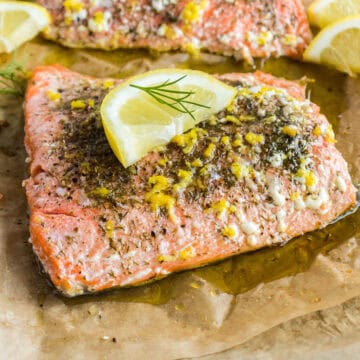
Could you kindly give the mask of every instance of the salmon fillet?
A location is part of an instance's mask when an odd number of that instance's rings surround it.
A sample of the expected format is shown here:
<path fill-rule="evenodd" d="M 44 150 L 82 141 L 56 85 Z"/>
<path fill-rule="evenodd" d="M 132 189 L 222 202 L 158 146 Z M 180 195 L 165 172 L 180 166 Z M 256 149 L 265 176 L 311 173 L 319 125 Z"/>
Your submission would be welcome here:
<path fill-rule="evenodd" d="M 297 83 L 276 78 L 264 73 L 220 75 L 219 79 L 239 89 L 236 98 L 230 106 L 186 133 L 175 137 L 167 146 L 153 151 L 134 165 L 125 169 L 113 154 L 104 134 L 98 109 L 103 98 L 119 80 L 103 80 L 87 77 L 58 66 L 37 67 L 29 81 L 25 104 L 25 142 L 30 162 L 30 176 L 25 183 L 30 212 L 30 232 L 33 249 L 54 285 L 67 297 L 118 287 L 137 285 L 166 276 L 171 273 L 201 266 L 237 254 L 286 242 L 296 236 L 325 226 L 355 203 L 355 191 L 345 161 L 337 150 L 331 126 L 316 105 L 304 98 L 304 88 Z"/>
<path fill-rule="evenodd" d="M 108 0 L 103 1 L 93 0 L 37 0 L 37 2 L 49 10 L 54 23 L 43 33 L 47 38 L 57 41 L 66 46 L 108 49 L 125 48 L 150 48 L 158 51 L 183 50 L 196 54 L 200 49 L 251 61 L 253 57 L 286 56 L 301 58 L 303 52 L 312 38 L 302 0 L 140 0 L 136 1 Z"/>

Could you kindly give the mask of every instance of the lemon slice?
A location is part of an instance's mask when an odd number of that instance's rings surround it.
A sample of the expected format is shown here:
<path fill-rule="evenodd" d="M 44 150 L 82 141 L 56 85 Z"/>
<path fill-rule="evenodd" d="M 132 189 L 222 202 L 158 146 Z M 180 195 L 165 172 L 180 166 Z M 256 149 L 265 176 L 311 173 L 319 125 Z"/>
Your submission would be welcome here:
<path fill-rule="evenodd" d="M 328 65 L 336 68 L 340 71 L 353 75 L 360 72 L 360 16 L 356 16 L 354 17 L 348 17 L 324 28 L 312 41 L 304 54 L 304 60 L 317 63 Z"/>
<path fill-rule="evenodd" d="M 105 97 L 101 106 L 101 113 L 104 130 L 110 145 L 120 162 L 126 167 L 134 163 L 156 147 L 167 144 L 175 136 L 188 130 L 211 115 L 225 108 L 232 100 L 236 94 L 236 89 L 203 72 L 191 70 L 173 69 L 162 69 L 145 73 L 128 79 L 114 89 Z"/>
<path fill-rule="evenodd" d="M 0 1 L 0 52 L 11 52 L 20 45 L 34 37 L 42 30 L 50 24 L 50 16 L 45 8 L 39 5 L 20 1 Z"/>
<path fill-rule="evenodd" d="M 311 24 L 322 28 L 343 18 L 349 16 L 360 14 L 360 0 L 317 0 L 311 4 L 311 5 L 308 9 L 309 20 Z"/>

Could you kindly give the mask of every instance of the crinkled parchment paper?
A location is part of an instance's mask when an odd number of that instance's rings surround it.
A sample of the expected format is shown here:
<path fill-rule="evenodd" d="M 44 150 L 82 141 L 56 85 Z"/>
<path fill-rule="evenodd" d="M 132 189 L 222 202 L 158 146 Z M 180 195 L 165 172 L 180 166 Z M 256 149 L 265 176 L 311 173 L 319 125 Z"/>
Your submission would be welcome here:
<path fill-rule="evenodd" d="M 204 359 L 299 359 L 307 353 L 307 358 L 332 358 L 339 356 L 351 358 L 360 353 L 360 299 L 360 258 L 359 237 L 352 237 L 328 253 L 320 253 L 307 271 L 266 283 L 261 283 L 251 290 L 236 296 L 223 292 L 210 283 L 199 278 L 196 272 L 186 272 L 172 278 L 175 290 L 169 301 L 161 305 L 115 301 L 111 298 L 96 298 L 77 303 L 68 303 L 53 293 L 39 272 L 28 241 L 28 225 L 26 201 L 21 183 L 26 176 L 25 152 L 23 146 L 23 124 L 21 102 L 8 98 L 0 98 L 0 192 L 3 196 L 0 203 L 0 359 L 177 359 L 207 355 Z M 38 41 L 26 46 L 19 53 L 26 56 L 27 66 L 49 61 L 49 53 L 55 62 L 60 62 L 82 72 L 104 76 L 120 73 L 124 75 L 155 67 L 160 67 L 182 62 L 187 55 L 169 54 L 151 60 L 134 57 L 131 53 L 120 67 L 102 57 L 98 52 L 75 51 L 69 50 L 66 59 L 60 58 L 65 53 L 45 42 Z M 360 80 L 348 78 L 346 82 L 348 105 L 342 116 L 338 132 L 338 146 L 349 163 L 355 185 L 360 182 Z M 209 65 L 221 61 L 219 57 L 207 57 Z M 232 348 L 223 354 L 213 354 Z"/>

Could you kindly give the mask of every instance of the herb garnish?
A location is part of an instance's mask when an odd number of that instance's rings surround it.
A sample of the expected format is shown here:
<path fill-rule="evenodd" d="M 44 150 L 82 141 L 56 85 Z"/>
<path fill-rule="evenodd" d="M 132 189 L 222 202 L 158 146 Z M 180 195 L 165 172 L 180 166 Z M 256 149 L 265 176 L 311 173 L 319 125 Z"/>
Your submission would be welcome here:
<path fill-rule="evenodd" d="M 186 104 L 188 104 L 204 108 L 211 108 L 205 105 L 194 102 L 187 100 L 187 99 L 196 92 L 192 91 L 185 91 L 170 89 L 168 87 L 177 83 L 184 79 L 188 75 L 185 75 L 171 82 L 168 78 L 164 83 L 154 86 L 143 87 L 135 84 L 130 84 L 130 86 L 144 91 L 151 96 L 157 101 L 161 104 L 166 105 L 182 113 L 187 113 L 195 120 L 193 113 L 196 110 L 189 110 Z"/>
<path fill-rule="evenodd" d="M 0 94 L 7 95 L 12 95 L 16 96 L 23 97 L 25 93 L 26 83 L 26 74 L 23 68 L 15 59 L 15 53 L 12 60 L 5 66 L 0 70 Z"/>

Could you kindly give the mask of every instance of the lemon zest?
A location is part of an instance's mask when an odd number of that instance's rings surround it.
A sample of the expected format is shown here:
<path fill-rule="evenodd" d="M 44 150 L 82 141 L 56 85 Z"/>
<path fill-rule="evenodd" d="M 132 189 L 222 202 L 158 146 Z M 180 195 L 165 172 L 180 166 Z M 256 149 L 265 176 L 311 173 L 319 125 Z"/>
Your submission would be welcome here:
<path fill-rule="evenodd" d="M 233 226 L 227 226 L 229 227 L 225 227 L 222 231 L 223 236 L 230 238 L 234 238 L 236 235 L 236 231 Z"/>
<path fill-rule="evenodd" d="M 282 132 L 287 135 L 291 137 L 295 137 L 297 135 L 297 131 L 296 127 L 292 126 L 287 126 L 289 125 L 282 127 Z"/>
<path fill-rule="evenodd" d="M 159 263 L 160 262 L 167 262 L 176 261 L 176 257 L 172 255 L 160 254 L 162 255 L 159 255 L 157 259 Z"/>
<path fill-rule="evenodd" d="M 73 100 L 70 105 L 71 107 L 71 109 L 84 109 L 86 107 L 86 103 L 82 100 Z"/>
<path fill-rule="evenodd" d="M 297 170 L 296 177 L 303 178 L 307 187 L 313 187 L 317 182 L 318 181 L 316 176 L 312 171 L 301 168 Z"/>
<path fill-rule="evenodd" d="M 198 140 L 198 135 L 204 135 L 207 133 L 206 130 L 198 128 L 195 127 L 186 133 L 179 135 L 174 136 L 171 141 L 179 146 L 183 148 L 183 150 L 182 148 L 184 154 L 188 154 L 192 151 Z"/>
<path fill-rule="evenodd" d="M 160 166 L 164 166 L 168 163 L 168 159 L 167 158 L 163 158 L 159 160 L 158 163 Z"/>
<path fill-rule="evenodd" d="M 174 190 L 176 191 L 180 191 L 186 188 L 192 181 L 192 179 L 193 175 L 191 171 L 180 169 L 177 174 L 180 180 L 180 182 L 174 185 Z"/>
<path fill-rule="evenodd" d="M 114 81 L 112 80 L 104 80 L 102 86 L 104 89 L 108 89 L 113 87 L 114 85 Z"/>
<path fill-rule="evenodd" d="M 295 192 L 291 194 L 290 197 L 291 200 L 294 201 L 298 199 L 299 199 L 300 195 L 300 194 L 299 192 Z"/>
<path fill-rule="evenodd" d="M 179 253 L 179 258 L 182 260 L 186 260 L 190 258 L 192 258 L 196 255 L 193 247 L 191 246 L 187 246 L 186 248 L 182 249 Z"/>
<path fill-rule="evenodd" d="M 200 19 L 201 15 L 201 11 L 205 8 L 207 4 L 207 0 L 202 0 L 198 5 L 195 1 L 191 1 L 186 4 L 181 14 L 181 17 L 184 23 L 186 29 L 189 28 L 185 25 L 189 25 L 195 23 Z"/>
<path fill-rule="evenodd" d="M 256 134 L 252 132 L 248 132 L 245 136 L 245 139 L 249 144 L 253 145 L 260 144 L 264 142 L 264 136 L 261 134 Z"/>
<path fill-rule="evenodd" d="M 229 136 L 224 136 L 220 138 L 221 143 L 222 143 L 227 146 L 230 145 L 230 140 Z"/>
<path fill-rule="evenodd" d="M 190 42 L 189 42 L 184 45 L 184 49 L 188 54 L 192 55 L 193 59 L 194 57 L 195 59 L 200 57 L 200 48 L 194 44 Z"/>
<path fill-rule="evenodd" d="M 228 201 L 224 199 L 222 199 L 212 204 L 210 210 L 215 212 L 218 217 L 220 218 L 224 216 L 227 212 L 230 205 Z"/>
<path fill-rule="evenodd" d="M 204 152 L 204 156 L 209 159 L 213 157 L 214 155 L 214 154 L 216 147 L 214 143 L 210 143 L 207 148 L 206 148 Z"/>
<path fill-rule="evenodd" d="M 98 25 L 102 25 L 102 24 L 104 20 L 104 13 L 102 11 L 98 11 L 94 14 L 93 21 Z"/>
<path fill-rule="evenodd" d="M 244 165 L 236 162 L 231 165 L 231 171 L 233 174 L 237 179 L 238 180 L 248 177 L 251 175 L 251 170 L 252 170 L 250 166 Z"/>
<path fill-rule="evenodd" d="M 89 192 L 89 195 L 93 196 L 106 197 L 110 194 L 111 191 L 108 189 L 104 187 L 99 187 Z"/>
<path fill-rule="evenodd" d="M 84 5 L 81 1 L 77 0 L 65 0 L 63 3 L 63 5 L 66 11 L 69 12 L 77 12 L 81 11 L 84 7 Z"/>
<path fill-rule="evenodd" d="M 202 167 L 203 165 L 203 161 L 202 163 L 201 159 L 198 158 L 194 160 L 191 164 L 192 167 Z"/>
<path fill-rule="evenodd" d="M 318 125 L 314 128 L 313 133 L 313 135 L 317 136 L 321 136 L 322 134 L 322 130 L 320 126 Z"/>
<path fill-rule="evenodd" d="M 53 101 L 57 101 L 61 98 L 61 94 L 57 92 L 54 92 L 50 90 L 48 90 L 47 89 L 46 94 L 49 100 Z"/>
<path fill-rule="evenodd" d="M 225 118 L 226 121 L 238 125 L 240 124 L 240 120 L 236 117 L 232 115 L 227 115 Z"/>
<path fill-rule="evenodd" d="M 325 135 L 325 140 L 329 143 L 335 143 L 338 141 L 336 141 L 334 132 L 331 125 L 329 125 L 326 130 Z"/>
<path fill-rule="evenodd" d="M 171 196 L 164 193 L 164 191 L 168 189 L 172 180 L 161 175 L 154 175 L 149 178 L 148 183 L 153 187 L 149 192 L 145 194 L 145 200 L 150 204 L 152 211 L 157 212 L 162 208 L 166 209 L 170 218 L 174 222 L 176 222 L 176 218 L 174 212 L 175 199 Z"/>

